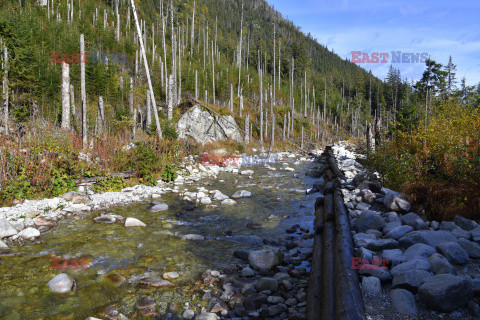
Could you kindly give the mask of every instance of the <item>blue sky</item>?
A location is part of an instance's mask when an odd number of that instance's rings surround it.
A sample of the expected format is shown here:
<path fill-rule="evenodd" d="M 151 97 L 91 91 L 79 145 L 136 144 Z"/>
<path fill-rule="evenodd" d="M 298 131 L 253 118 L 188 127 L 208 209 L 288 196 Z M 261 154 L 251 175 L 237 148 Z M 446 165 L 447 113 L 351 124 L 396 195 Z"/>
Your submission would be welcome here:
<path fill-rule="evenodd" d="M 459 81 L 465 75 L 468 86 L 480 83 L 480 1 L 411 0 L 393 1 L 381 0 L 266 0 L 286 18 L 292 21 L 306 33 L 310 32 L 317 41 L 331 49 L 341 57 L 352 59 L 352 51 L 389 53 L 389 63 L 358 64 L 367 70 L 371 70 L 378 77 L 384 80 L 391 62 L 391 51 L 400 51 L 406 53 L 428 53 L 435 61 L 446 65 L 450 54 L 457 67 L 457 77 Z M 397 63 L 393 66 L 400 69 L 402 78 L 419 79 L 424 69 L 424 63 Z"/>

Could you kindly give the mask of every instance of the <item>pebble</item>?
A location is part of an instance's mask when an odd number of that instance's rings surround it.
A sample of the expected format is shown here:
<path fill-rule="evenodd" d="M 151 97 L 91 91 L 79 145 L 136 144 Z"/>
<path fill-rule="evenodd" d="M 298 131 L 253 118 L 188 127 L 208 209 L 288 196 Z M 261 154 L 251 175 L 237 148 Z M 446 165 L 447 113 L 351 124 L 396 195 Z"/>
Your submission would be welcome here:
<path fill-rule="evenodd" d="M 167 280 L 170 280 L 175 279 L 179 277 L 179 274 L 177 272 L 173 271 L 174 272 L 167 272 L 163 274 L 163 278 Z"/>
<path fill-rule="evenodd" d="M 185 234 L 187 235 L 182 235 L 180 238 L 183 240 L 189 240 L 198 241 L 205 240 L 205 237 L 203 235 L 193 234 Z"/>

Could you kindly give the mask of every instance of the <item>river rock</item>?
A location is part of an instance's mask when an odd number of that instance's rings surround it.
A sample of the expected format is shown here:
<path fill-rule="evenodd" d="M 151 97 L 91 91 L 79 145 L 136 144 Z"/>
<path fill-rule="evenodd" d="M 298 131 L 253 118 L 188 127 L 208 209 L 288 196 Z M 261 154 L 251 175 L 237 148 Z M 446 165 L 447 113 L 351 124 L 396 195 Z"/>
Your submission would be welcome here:
<path fill-rule="evenodd" d="M 413 259 L 398 265 L 394 267 L 390 270 L 391 275 L 394 276 L 398 275 L 398 274 L 406 272 L 410 270 L 423 270 L 430 271 L 431 269 L 429 262 L 423 259 Z"/>
<path fill-rule="evenodd" d="M 244 277 L 251 277 L 255 275 L 255 274 L 254 270 L 250 269 L 252 268 L 246 267 L 241 270 L 241 275 Z"/>
<path fill-rule="evenodd" d="M 413 231 L 414 228 L 412 226 L 406 225 L 402 225 L 404 226 L 399 226 L 392 229 L 385 235 L 386 238 L 390 238 L 396 240 L 400 239 L 402 237 L 409 232 Z M 393 222 L 393 224 L 397 224 L 399 222 Z"/>
<path fill-rule="evenodd" d="M 0 249 L 9 249 L 8 245 L 4 243 L 4 242 L 0 240 Z"/>
<path fill-rule="evenodd" d="M 372 240 L 367 244 L 366 248 L 373 251 L 380 251 L 386 249 L 394 249 L 398 248 L 398 243 L 396 240 L 392 239 L 380 239 L 376 240 Z"/>
<path fill-rule="evenodd" d="M 229 197 L 217 190 L 213 197 L 213 200 L 218 201 L 222 201 L 228 199 L 229 199 Z"/>
<path fill-rule="evenodd" d="M 433 275 L 432 273 L 424 270 L 411 270 L 398 274 L 393 278 L 392 283 L 393 288 L 400 288 L 408 290 L 414 293 L 418 292 L 418 289 L 425 279 Z"/>
<path fill-rule="evenodd" d="M 383 250 L 382 253 L 382 257 L 383 259 L 387 259 L 389 263 L 392 267 L 396 266 L 406 261 L 406 259 L 403 253 L 400 249 L 392 249 L 390 250 Z"/>
<path fill-rule="evenodd" d="M 403 237 L 399 239 L 399 243 L 400 247 L 405 249 L 411 246 L 416 243 L 422 243 L 426 244 L 435 248 L 437 244 L 445 241 L 449 241 L 456 242 L 456 238 L 450 232 L 444 231 L 417 230 L 419 231 L 413 231 L 407 234 Z"/>
<path fill-rule="evenodd" d="M 4 219 L 0 219 L 0 239 L 7 237 L 9 237 L 17 234 L 18 232 L 10 223 L 8 220 Z"/>
<path fill-rule="evenodd" d="M 283 259 L 283 255 L 280 250 L 275 251 L 267 249 L 262 250 L 250 251 L 248 259 L 250 265 L 253 269 L 260 270 L 269 270 L 275 266 L 281 263 Z"/>
<path fill-rule="evenodd" d="M 24 239 L 29 239 L 31 240 L 35 238 L 40 236 L 40 231 L 37 229 L 32 227 L 28 227 L 20 232 L 14 237 L 16 237 Z"/>
<path fill-rule="evenodd" d="M 376 240 L 376 236 L 374 234 L 358 233 L 354 235 L 353 234 L 354 243 L 355 241 L 355 246 L 360 247 L 365 247 L 371 242 Z"/>
<path fill-rule="evenodd" d="M 458 228 L 459 228 L 454 222 L 450 221 L 442 221 L 439 226 L 439 230 L 452 231 Z"/>
<path fill-rule="evenodd" d="M 125 227 L 146 227 L 146 224 L 139 220 L 138 219 L 129 217 L 125 221 Z"/>
<path fill-rule="evenodd" d="M 19 220 L 15 221 L 9 221 L 12 226 L 19 232 L 23 230 L 25 227 L 25 223 L 22 221 Z M 36 223 L 34 224 L 37 226 L 39 226 Z"/>
<path fill-rule="evenodd" d="M 384 205 L 390 210 L 398 212 L 403 211 L 407 211 L 407 212 L 411 209 L 411 205 L 406 199 L 406 195 L 400 194 L 396 192 L 390 190 L 386 194 L 383 200 Z"/>
<path fill-rule="evenodd" d="M 391 279 L 391 276 L 388 270 L 379 267 L 375 265 L 363 264 L 359 271 L 358 269 L 360 275 L 368 276 L 372 276 L 378 278 L 381 282 L 387 281 Z"/>
<path fill-rule="evenodd" d="M 236 192 L 231 196 L 231 198 L 236 199 L 240 198 L 251 197 L 251 192 L 245 190 L 241 190 Z"/>
<path fill-rule="evenodd" d="M 412 212 L 407 214 L 400 217 L 401 220 L 404 225 L 407 225 L 412 227 L 416 230 L 428 230 L 429 228 L 425 222 L 425 221 L 421 219 L 418 215 Z"/>
<path fill-rule="evenodd" d="M 259 279 L 255 285 L 255 289 L 260 292 L 264 291 L 269 290 L 272 292 L 276 292 L 278 289 L 278 282 L 276 279 L 268 277 L 263 277 Z"/>
<path fill-rule="evenodd" d="M 455 269 L 450 263 L 443 255 L 438 253 L 435 253 L 430 256 L 428 260 L 431 266 L 431 270 L 435 275 L 440 274 L 456 274 L 456 270 Z"/>
<path fill-rule="evenodd" d="M 235 200 L 231 199 L 226 199 L 222 201 L 221 204 L 221 205 L 226 206 L 233 206 L 237 204 L 237 202 Z"/>
<path fill-rule="evenodd" d="M 385 224 L 385 222 L 381 216 L 374 212 L 369 210 L 364 210 L 361 214 L 357 220 L 355 224 L 355 229 L 359 232 L 364 232 L 368 230 L 369 229 L 382 230 Z"/>
<path fill-rule="evenodd" d="M 381 280 L 375 277 L 363 277 L 362 282 L 362 288 L 364 293 L 374 296 L 380 296 L 382 291 L 381 286 Z"/>
<path fill-rule="evenodd" d="M 139 285 L 155 287 L 170 287 L 174 285 L 170 282 L 171 281 L 161 279 L 156 277 L 147 277 L 140 279 L 138 282 Z"/>
<path fill-rule="evenodd" d="M 48 283 L 49 288 L 53 291 L 59 293 L 66 293 L 71 292 L 75 285 L 75 281 L 73 277 L 67 274 L 63 273 L 61 273 L 50 280 Z"/>
<path fill-rule="evenodd" d="M 243 303 L 246 310 L 256 310 L 260 308 L 263 304 L 267 304 L 267 300 L 268 298 L 265 294 L 261 293 L 259 293 L 253 292 L 255 293 L 247 294 L 244 298 L 244 299 Z"/>
<path fill-rule="evenodd" d="M 395 289 L 391 291 L 390 296 L 394 308 L 399 314 L 410 315 L 416 315 L 418 312 L 414 295 L 410 292 L 406 290 L 402 289 Z"/>
<path fill-rule="evenodd" d="M 438 243 L 436 247 L 437 251 L 444 255 L 449 261 L 450 262 L 458 265 L 466 263 L 469 259 L 468 253 L 456 242 L 451 242 L 445 241 L 445 242 Z"/>
<path fill-rule="evenodd" d="M 426 279 L 423 285 L 419 289 L 419 295 L 421 300 L 429 307 L 435 310 L 446 312 L 450 312 L 461 306 L 466 305 L 473 296 L 473 290 L 470 283 L 462 277 L 444 274 L 440 274 Z"/>
<path fill-rule="evenodd" d="M 139 309 L 143 309 L 155 306 L 156 303 L 154 299 L 150 297 L 145 297 L 141 298 L 137 301 L 136 306 Z"/>
<path fill-rule="evenodd" d="M 193 234 L 185 234 L 187 235 L 183 235 L 180 237 L 182 240 L 186 240 L 199 241 L 205 240 L 205 237 L 203 235 Z"/>
<path fill-rule="evenodd" d="M 200 199 L 200 203 L 205 205 L 210 204 L 211 204 L 212 201 L 211 200 L 209 197 L 203 197 L 201 198 Z"/>
<path fill-rule="evenodd" d="M 404 253 L 404 255 L 407 260 L 418 259 L 422 259 L 427 260 L 432 254 L 436 252 L 436 250 L 432 247 L 428 245 L 422 243 L 418 243 L 409 247 Z"/>
<path fill-rule="evenodd" d="M 189 320 L 194 318 L 195 314 L 196 313 L 192 310 L 189 309 L 185 310 L 182 314 L 182 318 L 187 319 Z"/>
<path fill-rule="evenodd" d="M 195 316 L 194 320 L 217 320 L 218 318 L 218 316 L 214 313 L 207 312 L 203 312 Z"/>
<path fill-rule="evenodd" d="M 174 272 L 167 272 L 163 274 L 163 278 L 166 280 L 170 280 L 175 279 L 179 277 L 179 274 L 177 272 L 173 271 Z"/>
<path fill-rule="evenodd" d="M 480 245 L 474 242 L 472 242 L 462 238 L 460 238 L 459 240 L 458 238 L 458 243 L 468 254 L 470 258 L 472 258 L 476 259 L 480 258 Z"/>
<path fill-rule="evenodd" d="M 474 221 L 463 217 L 459 215 L 455 215 L 454 220 L 453 220 L 455 224 L 464 230 L 469 231 L 470 231 L 480 226 L 478 224 Z"/>
<path fill-rule="evenodd" d="M 153 212 L 159 212 L 163 211 L 168 210 L 169 206 L 167 204 L 158 202 L 153 202 L 148 210 L 148 211 Z"/>
<path fill-rule="evenodd" d="M 450 232 L 458 239 L 460 239 L 461 238 L 469 240 L 471 237 L 471 235 L 469 231 L 464 230 L 460 228 L 458 228 Z"/>

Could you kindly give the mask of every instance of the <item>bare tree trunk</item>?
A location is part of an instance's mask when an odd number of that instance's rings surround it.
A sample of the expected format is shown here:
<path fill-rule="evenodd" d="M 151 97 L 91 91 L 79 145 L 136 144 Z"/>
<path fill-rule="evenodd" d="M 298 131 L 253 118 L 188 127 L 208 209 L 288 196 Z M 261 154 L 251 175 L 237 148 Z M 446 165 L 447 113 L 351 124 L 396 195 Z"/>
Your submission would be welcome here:
<path fill-rule="evenodd" d="M 240 101 L 239 112 L 239 116 L 242 117 L 243 109 L 244 100 L 243 95 L 240 95 Z"/>
<path fill-rule="evenodd" d="M 259 70 L 259 76 L 260 94 L 260 143 L 262 146 L 263 149 L 263 136 L 264 138 L 263 129 L 263 82 L 262 71 L 260 67 Z"/>
<path fill-rule="evenodd" d="M 88 143 L 87 138 L 87 107 L 86 94 L 85 71 L 85 51 L 84 36 L 85 35 L 81 34 L 80 39 L 80 46 L 81 68 L 81 89 L 82 111 L 82 139 L 83 147 L 86 148 Z"/>
<path fill-rule="evenodd" d="M 247 114 L 245 118 L 245 134 L 244 139 L 247 147 L 250 141 L 249 140 L 250 133 L 249 132 L 250 125 L 249 124 L 249 114 Z"/>
<path fill-rule="evenodd" d="M 375 151 L 375 137 L 373 131 L 373 126 L 372 124 L 368 124 L 367 127 L 366 137 L 367 143 L 367 150 L 369 154 Z"/>
<path fill-rule="evenodd" d="M 274 146 L 275 140 L 275 117 L 273 109 L 274 104 L 274 100 L 272 98 L 271 107 L 271 111 L 270 109 L 271 117 L 271 140 L 270 149 L 271 151 Z M 271 87 L 271 94 L 273 98 L 274 96 L 273 91 L 275 90 Z"/>
<path fill-rule="evenodd" d="M 8 50 L 6 44 L 4 44 L 4 54 L 3 69 L 4 73 L 3 82 L 3 95 L 4 99 L 3 103 L 4 107 L 4 121 L 5 135 L 8 136 L 8 132 L 9 112 L 9 87 L 8 80 L 9 82 L 8 75 Z"/>
<path fill-rule="evenodd" d="M 153 107 L 156 123 L 157 128 L 157 132 L 159 140 L 162 140 L 162 133 L 159 120 L 156 104 L 156 101 L 154 95 L 151 79 L 146 56 L 143 41 L 141 38 L 141 33 L 140 26 L 138 20 L 134 2 L 135 1 L 131 0 L 132 11 L 133 11 L 136 26 L 142 54 L 143 59 L 149 87 L 151 98 L 151 100 Z"/>
<path fill-rule="evenodd" d="M 173 117 L 173 105 L 175 97 L 174 96 L 174 78 L 173 74 L 170 74 L 167 88 L 168 92 L 167 91 L 168 106 L 167 113 L 168 121 L 171 121 Z"/>
<path fill-rule="evenodd" d="M 284 116 L 283 127 L 283 131 L 282 138 L 284 141 L 286 137 L 286 133 L 287 119 L 287 113 L 285 113 Z"/>
<path fill-rule="evenodd" d="M 104 133 L 105 129 L 105 123 L 104 106 L 103 97 L 101 96 L 99 97 L 98 106 L 97 120 L 98 124 L 98 131 L 100 135 Z"/>
<path fill-rule="evenodd" d="M 276 85 L 275 87 L 276 77 L 276 51 L 275 47 L 276 43 L 276 26 L 274 23 L 274 28 L 273 51 L 273 69 L 274 73 L 273 78 L 273 85 L 272 100 L 272 104 L 275 104 L 276 100 L 275 97 L 275 93 Z M 273 113 L 272 114 L 273 116 Z M 273 125 L 273 122 L 272 123 Z"/>
<path fill-rule="evenodd" d="M 229 108 L 232 113 L 233 113 L 233 84 L 231 84 L 230 89 L 230 108 Z"/>
<path fill-rule="evenodd" d="M 70 98 L 69 94 L 70 84 L 69 65 L 65 62 L 62 62 L 62 115 L 61 128 L 66 130 L 70 129 Z"/>
<path fill-rule="evenodd" d="M 304 147 L 304 128 L 302 125 L 301 130 L 301 149 L 305 148 Z"/>
<path fill-rule="evenodd" d="M 149 90 L 147 90 L 146 105 L 146 128 L 148 132 L 152 122 L 152 115 L 150 95 Z"/>
<path fill-rule="evenodd" d="M 244 4 L 242 0 L 242 4 L 241 23 L 241 27 L 240 38 L 238 56 L 238 64 L 239 72 L 238 83 L 238 87 L 237 96 L 241 97 L 240 96 L 241 78 L 242 57 L 242 53 L 243 35 L 243 6 Z"/>
<path fill-rule="evenodd" d="M 194 46 L 194 34 L 195 18 L 196 0 L 194 0 L 193 11 L 192 19 L 191 36 L 191 49 L 190 53 L 193 57 L 194 50 L 193 52 Z"/>
<path fill-rule="evenodd" d="M 195 70 L 195 99 L 198 99 L 199 98 L 198 93 L 198 70 Z"/>
<path fill-rule="evenodd" d="M 135 137 L 135 130 L 136 122 L 134 114 L 134 98 L 133 94 L 134 84 L 133 77 L 130 77 L 130 83 L 129 102 L 129 108 L 130 114 L 132 117 L 132 139 L 136 138 Z"/>
<path fill-rule="evenodd" d="M 118 43 L 120 40 L 120 16 L 118 11 L 119 9 L 119 0 L 116 0 L 116 4 L 115 8 L 116 14 L 116 39 Z"/>
<path fill-rule="evenodd" d="M 73 126 L 75 130 L 77 130 L 77 126 L 76 128 L 77 122 L 77 114 L 76 110 L 74 93 L 74 89 L 73 85 L 70 85 L 69 91 L 70 99 L 70 103 L 73 121 Z"/>

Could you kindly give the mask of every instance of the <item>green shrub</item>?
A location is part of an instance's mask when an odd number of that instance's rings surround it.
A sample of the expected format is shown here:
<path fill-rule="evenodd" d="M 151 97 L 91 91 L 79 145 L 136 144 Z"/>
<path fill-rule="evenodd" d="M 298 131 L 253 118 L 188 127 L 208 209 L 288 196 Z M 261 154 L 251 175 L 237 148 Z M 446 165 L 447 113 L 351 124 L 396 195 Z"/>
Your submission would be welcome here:
<path fill-rule="evenodd" d="M 99 180 L 92 186 L 92 190 L 95 192 L 110 192 L 119 191 L 125 188 L 126 187 L 126 183 L 124 179 L 120 177 L 107 176 L 106 179 L 100 180 Z"/>
<path fill-rule="evenodd" d="M 166 182 L 174 181 L 177 177 L 176 168 L 173 166 L 169 164 L 167 164 L 164 169 L 162 175 L 162 180 Z"/>

